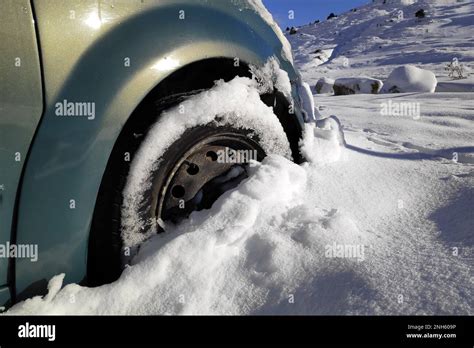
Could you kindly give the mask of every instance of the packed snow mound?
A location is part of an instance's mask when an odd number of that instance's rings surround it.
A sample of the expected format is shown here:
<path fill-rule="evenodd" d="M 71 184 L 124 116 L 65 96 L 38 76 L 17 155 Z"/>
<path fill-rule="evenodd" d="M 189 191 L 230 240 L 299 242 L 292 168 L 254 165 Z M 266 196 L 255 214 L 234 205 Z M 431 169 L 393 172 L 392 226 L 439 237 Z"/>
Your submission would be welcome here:
<path fill-rule="evenodd" d="M 305 122 L 311 122 L 317 119 L 319 119 L 320 115 L 318 111 L 319 111 L 315 106 L 313 95 L 310 87 L 308 83 L 302 81 L 301 86 L 301 90 L 299 91 L 299 95 L 302 108 L 304 110 L 303 113 L 305 118 Z"/>
<path fill-rule="evenodd" d="M 352 78 L 339 78 L 335 80 L 333 88 L 335 96 L 336 95 L 365 94 L 378 94 L 382 88 L 383 82 L 380 80 L 368 77 L 354 77 Z"/>
<path fill-rule="evenodd" d="M 431 93 L 435 92 L 437 84 L 436 76 L 430 71 L 418 68 L 410 65 L 406 65 L 394 69 L 385 82 L 383 91 L 387 93 L 406 93 L 410 92 Z"/>
<path fill-rule="evenodd" d="M 164 153 L 187 129 L 211 124 L 215 126 L 230 126 L 240 129 L 249 129 L 258 135 L 260 145 L 267 154 L 278 154 L 291 159 L 291 152 L 289 142 L 281 124 L 271 108 L 266 105 L 261 101 L 260 94 L 277 88 L 287 94 L 290 83 L 287 74 L 282 72 L 279 68 L 276 60 L 270 59 L 262 69 L 253 68 L 254 78 L 237 77 L 226 83 L 221 80 L 216 82 L 215 86 L 209 90 L 190 97 L 175 107 L 162 113 L 158 120 L 148 132 L 132 162 L 123 195 L 122 214 L 122 236 L 124 247 L 135 248 L 148 238 L 156 233 L 156 224 L 145 220 L 142 215 L 145 194 L 153 181 L 149 178 L 158 167 Z"/>
<path fill-rule="evenodd" d="M 333 117 L 323 119 L 313 123 L 305 124 L 303 132 L 303 137 L 300 144 L 300 151 L 304 158 L 308 160 L 309 162 L 324 165 L 339 161 L 343 155 L 345 142 L 343 133 L 338 120 Z"/>
<path fill-rule="evenodd" d="M 44 297 L 39 296 L 20 303 L 11 308 L 7 314 L 251 314 L 265 314 L 317 310 L 302 297 L 296 304 L 292 300 L 312 277 L 319 277 L 323 268 L 343 270 L 358 266 L 366 258 L 362 246 L 369 242 L 350 216 L 342 211 L 324 209 L 304 204 L 309 184 L 307 170 L 280 156 L 270 156 L 251 170 L 250 177 L 236 189 L 220 197 L 211 210 L 193 213 L 188 220 L 164 234 L 155 236 L 142 247 L 132 266 L 126 268 L 119 280 L 112 284 L 90 289 L 72 283 L 59 291 L 64 275 L 55 276 L 50 282 L 50 293 Z M 345 259 L 337 254 L 339 245 L 353 245 L 351 257 Z"/>
<path fill-rule="evenodd" d="M 324 77 L 317 81 L 315 88 L 315 91 L 319 94 L 332 94 L 334 93 L 334 89 L 333 89 L 335 81 L 336 80 Z"/>

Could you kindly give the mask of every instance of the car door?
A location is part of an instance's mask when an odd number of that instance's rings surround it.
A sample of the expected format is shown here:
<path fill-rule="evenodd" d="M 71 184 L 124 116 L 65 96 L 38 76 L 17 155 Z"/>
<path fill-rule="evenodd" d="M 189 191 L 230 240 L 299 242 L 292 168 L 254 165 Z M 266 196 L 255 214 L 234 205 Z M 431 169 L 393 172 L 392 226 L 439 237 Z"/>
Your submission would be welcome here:
<path fill-rule="evenodd" d="M 18 193 L 21 175 L 30 145 L 42 114 L 42 91 L 40 62 L 33 11 L 29 0 L 1 0 L 0 5 L 0 148 L 0 253 L 0 288 L 7 283 L 7 275 L 9 256 L 5 252 L 12 240 L 12 233 L 14 225 L 14 216 L 16 198 Z"/>

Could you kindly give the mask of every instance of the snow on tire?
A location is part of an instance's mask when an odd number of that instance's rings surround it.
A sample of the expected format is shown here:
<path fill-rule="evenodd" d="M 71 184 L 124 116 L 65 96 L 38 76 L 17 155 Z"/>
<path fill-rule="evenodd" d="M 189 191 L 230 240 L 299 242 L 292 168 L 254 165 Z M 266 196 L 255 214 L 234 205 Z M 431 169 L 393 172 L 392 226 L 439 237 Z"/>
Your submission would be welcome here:
<path fill-rule="evenodd" d="M 237 77 L 229 82 L 217 81 L 213 88 L 190 97 L 174 107 L 163 112 L 156 123 L 151 127 L 132 161 L 126 184 L 123 193 L 123 202 L 121 212 L 121 233 L 124 247 L 135 248 L 157 232 L 156 223 L 150 223 L 149 218 L 143 215 L 144 207 L 147 203 L 145 197 L 152 184 L 152 177 L 163 164 L 163 157 L 170 147 L 182 137 L 188 130 L 200 127 L 230 127 L 234 129 L 247 130 L 258 138 L 258 144 L 266 154 L 276 154 L 291 159 L 290 144 L 282 126 L 271 108 L 264 104 L 260 98 L 258 81 L 243 77 Z"/>

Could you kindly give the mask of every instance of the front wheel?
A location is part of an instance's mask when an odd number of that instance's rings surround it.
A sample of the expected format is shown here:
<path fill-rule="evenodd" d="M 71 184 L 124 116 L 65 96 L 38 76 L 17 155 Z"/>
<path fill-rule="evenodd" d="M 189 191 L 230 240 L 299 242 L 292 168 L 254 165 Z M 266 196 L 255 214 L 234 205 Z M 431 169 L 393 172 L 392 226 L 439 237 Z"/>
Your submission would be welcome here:
<path fill-rule="evenodd" d="M 232 107 L 222 102 L 222 97 L 217 93 L 208 94 L 200 93 L 206 98 L 206 105 L 215 105 L 211 115 L 205 115 L 206 109 L 199 106 L 200 94 L 193 96 L 191 101 L 198 115 L 192 115 L 197 124 L 192 124 L 189 117 L 179 112 L 179 105 L 163 112 L 141 141 L 126 172 L 111 171 L 113 175 L 123 177 L 106 186 L 107 190 L 101 190 L 96 206 L 89 247 L 88 270 L 88 281 L 90 285 L 96 285 L 116 279 L 125 265 L 143 242 L 154 234 L 164 232 L 168 224 L 176 224 L 187 218 L 192 212 L 208 209 L 225 192 L 235 187 L 247 177 L 247 167 L 256 161 L 261 161 L 267 154 L 278 154 L 291 159 L 290 142 L 273 110 L 262 102 L 258 93 L 249 90 L 246 99 Z M 216 98 L 214 103 L 208 98 Z"/>

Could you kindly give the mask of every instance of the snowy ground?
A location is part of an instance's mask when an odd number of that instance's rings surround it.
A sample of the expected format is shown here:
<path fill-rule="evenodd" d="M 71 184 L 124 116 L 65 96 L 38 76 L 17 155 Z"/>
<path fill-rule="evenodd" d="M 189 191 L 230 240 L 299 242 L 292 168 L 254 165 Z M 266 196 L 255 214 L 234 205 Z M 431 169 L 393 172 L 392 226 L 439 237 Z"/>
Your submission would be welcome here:
<path fill-rule="evenodd" d="M 471 113 L 474 107 L 471 95 L 467 94 L 401 95 L 404 100 L 421 102 L 423 111 L 419 119 L 379 115 L 384 96 L 318 97 L 316 101 L 340 117 L 344 125 L 348 149 L 324 162 L 298 166 L 281 157 L 269 157 L 239 189 L 222 196 L 211 210 L 194 214 L 191 219 L 166 235 L 154 237 L 116 283 L 92 289 L 70 284 L 56 294 L 61 284 L 61 277 L 54 279 L 50 297 L 29 300 L 13 308 L 10 313 L 40 313 L 155 314 L 159 313 L 204 314 L 473 314 L 473 253 L 474 129 Z M 360 247 L 351 257 L 340 258 L 326 253 L 333 244 Z M 452 160 L 453 151 L 458 153 L 458 162 Z M 322 141 L 320 147 L 335 146 Z"/>
<path fill-rule="evenodd" d="M 21 303 L 10 309 L 9 314 L 401 314 L 473 314 L 474 264 L 474 93 L 444 93 L 426 94 L 412 93 L 394 95 L 316 96 L 315 101 L 324 116 L 337 115 L 343 124 L 347 146 L 341 149 L 328 130 L 329 140 L 307 137 L 303 143 L 305 150 L 317 155 L 309 163 L 299 166 L 280 156 L 269 156 L 262 164 L 252 168 L 252 175 L 236 189 L 223 195 L 209 211 L 194 213 L 189 220 L 146 243 L 132 264 L 115 283 L 92 289 L 72 284 L 61 289 L 62 275 L 50 281 L 50 293 L 44 298 L 37 297 Z M 404 58 L 423 62 L 446 81 L 441 62 L 450 61 L 453 52 L 465 61 L 473 61 L 472 20 L 472 2 L 436 1 L 419 1 L 439 17 L 423 31 L 427 46 L 421 46 L 408 34 L 421 35 L 420 24 L 412 21 L 396 30 L 394 23 L 385 21 L 397 6 L 388 4 L 386 12 L 369 6 L 352 17 L 339 16 L 340 23 L 358 23 L 358 30 L 349 38 L 350 28 L 343 30 L 334 23 L 322 24 L 330 29 L 317 32 L 314 27 L 302 28 L 303 35 L 294 37 L 295 60 L 312 86 L 321 77 L 345 77 L 365 75 L 382 78 L 401 62 L 394 60 L 401 48 L 409 53 Z M 349 57 L 350 66 L 337 65 L 337 60 L 321 65 L 310 53 L 315 48 L 332 49 Z M 414 106 L 415 114 L 400 115 L 393 110 L 398 105 Z M 391 30 L 374 29 L 366 19 L 385 23 Z M 340 41 L 335 40 L 331 30 L 345 31 Z M 457 29 L 457 42 L 445 41 Z M 384 55 L 374 43 L 388 46 Z M 355 47 L 341 47 L 342 41 Z M 376 31 L 380 38 L 372 37 Z"/>
<path fill-rule="evenodd" d="M 317 103 L 326 106 L 330 112 L 339 115 L 345 129 L 345 134 L 348 145 L 348 159 L 329 172 L 341 180 L 341 192 L 351 186 L 346 202 L 333 203 L 352 211 L 362 230 L 375 237 L 373 259 L 369 261 L 366 270 L 376 297 L 380 296 L 385 299 L 365 313 L 428 314 L 449 314 L 473 313 L 474 263 L 473 205 L 474 201 L 474 128 L 472 111 L 474 107 L 473 94 L 453 94 L 397 95 L 398 102 L 420 102 L 421 114 L 420 119 L 398 116 L 384 116 L 380 114 L 381 104 L 387 102 L 386 96 L 330 97 L 316 99 Z M 406 301 L 404 306 L 389 301 L 397 294 L 403 294 Z"/>

